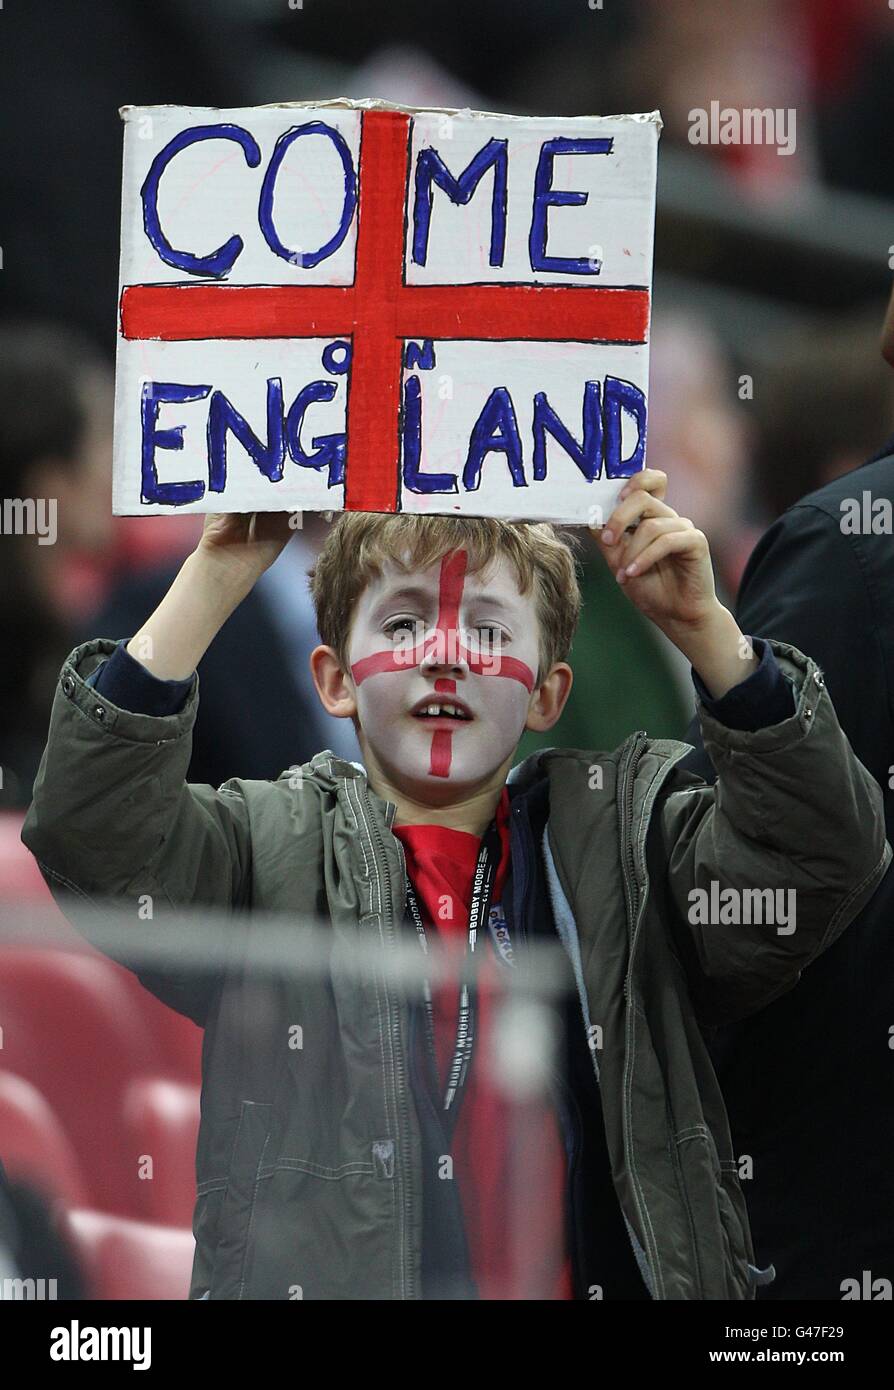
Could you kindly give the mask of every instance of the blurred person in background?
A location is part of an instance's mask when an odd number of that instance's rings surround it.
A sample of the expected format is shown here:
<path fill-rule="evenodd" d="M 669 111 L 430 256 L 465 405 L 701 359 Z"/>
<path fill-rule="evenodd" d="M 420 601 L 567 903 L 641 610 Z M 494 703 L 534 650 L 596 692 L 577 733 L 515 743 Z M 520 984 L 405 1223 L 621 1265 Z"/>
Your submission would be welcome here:
<path fill-rule="evenodd" d="M 778 143 L 753 140 L 697 145 L 736 177 L 739 186 L 749 199 L 762 200 L 791 195 L 816 177 L 812 99 L 801 0 L 753 0 L 747 5 L 718 5 L 715 0 L 681 0 L 669 6 L 665 0 L 639 0 L 640 26 L 621 59 L 626 100 L 623 109 L 641 110 L 659 106 L 665 123 L 663 138 L 693 148 L 690 139 L 694 110 L 709 112 L 714 102 L 718 109 L 795 112 L 795 125 L 785 122 L 782 144 L 792 147 L 780 156 Z"/>
<path fill-rule="evenodd" d="M 884 0 L 756 0 L 746 5 L 722 5 L 713 0 L 632 0 L 621 6 L 626 22 L 622 29 L 623 44 L 612 57 L 612 91 L 619 94 L 611 110 L 642 110 L 660 106 L 665 123 L 664 139 L 688 146 L 693 109 L 727 109 L 793 113 L 791 152 L 780 157 L 775 144 L 754 142 L 716 143 L 702 147 L 735 177 L 739 188 L 751 201 L 808 196 L 818 182 L 878 197 L 894 197 L 894 174 L 881 133 L 894 117 L 894 87 L 890 81 L 894 55 L 894 14 Z M 603 75 L 590 77 L 597 93 L 606 85 Z M 583 28 L 575 36 L 581 48 Z M 591 30 L 596 43 L 604 36 Z"/>
<path fill-rule="evenodd" d="M 697 516 L 710 545 L 718 597 L 730 608 L 746 557 L 758 535 L 747 520 L 753 434 L 747 415 L 735 397 L 733 367 L 710 325 L 692 314 L 670 311 L 654 321 L 651 329 L 648 460 L 651 467 L 668 473 L 667 501 L 680 515 Z M 630 727 L 648 729 L 659 737 L 682 738 L 694 708 L 689 671 L 676 649 L 627 601 L 597 544 L 585 531 L 581 550 L 583 610 L 574 643 L 575 682 L 563 715 L 548 735 L 525 733 L 521 747 L 522 755 L 541 747 L 611 747 L 622 741 Z"/>
<path fill-rule="evenodd" d="M 698 516 L 711 547 L 718 593 L 726 606 L 730 604 L 749 553 L 758 536 L 749 518 L 753 473 L 754 427 L 744 405 L 736 398 L 734 366 L 713 328 L 705 319 L 671 308 L 655 316 L 650 333 L 650 407 L 648 443 L 650 464 L 668 474 L 668 502 L 680 515 Z"/>
<path fill-rule="evenodd" d="M 112 377 L 110 366 L 86 336 L 60 324 L 24 321 L 0 324 L 0 522 L 0 641 L 10 657 L 0 675 L 0 766 L 3 772 L 0 809 L 23 809 L 30 800 L 32 782 L 42 750 L 58 665 L 76 634 L 77 617 L 98 593 L 102 563 L 113 535 L 110 502 L 111 477 Z"/>
<path fill-rule="evenodd" d="M 892 1023 L 894 1016 L 894 877 L 890 873 L 846 934 L 806 968 L 796 988 L 746 1021 L 715 1030 L 709 1046 L 730 1116 L 734 1150 L 746 1166 L 744 1187 L 759 1261 L 775 1264 L 777 1280 L 758 1296 L 776 1300 L 854 1297 L 846 1291 L 883 1278 L 894 1283 L 894 1135 Z M 755 548 L 744 574 L 735 610 L 742 632 L 779 639 L 812 653 L 854 753 L 882 786 L 887 836 L 894 835 L 894 437 L 877 446 L 892 431 L 892 381 L 879 359 L 877 333 L 861 318 L 783 338 L 777 367 L 755 394 L 763 405 L 759 472 L 765 505 L 779 516 Z M 687 737 L 697 750 L 683 763 L 710 782 L 717 777 L 694 720 Z M 894 366 L 894 298 L 884 348 Z"/>
<path fill-rule="evenodd" d="M 629 602 L 589 530 L 581 533 L 580 580 L 583 607 L 573 643 L 575 677 L 571 695 L 557 724 L 546 733 L 525 732 L 519 745 L 518 760 L 543 747 L 611 749 L 621 743 L 633 728 L 650 729 L 655 737 L 680 737 L 694 706 L 690 677 L 688 690 L 682 680 L 689 672 L 668 650 L 669 644 Z"/>
<path fill-rule="evenodd" d="M 894 119 L 894 85 L 890 79 L 894 65 L 894 16 L 891 5 L 875 0 L 799 0 L 807 43 L 807 63 L 813 85 L 819 166 L 822 177 L 832 185 L 875 197 L 894 198 L 894 172 L 886 140 L 882 136 Z"/>
<path fill-rule="evenodd" d="M 755 451 L 755 480 L 758 503 L 769 524 L 811 491 L 860 466 L 894 430 L 894 382 L 878 351 L 878 328 L 883 308 L 875 306 L 850 316 L 796 328 L 780 336 L 757 379 L 754 406 L 760 440 Z"/>

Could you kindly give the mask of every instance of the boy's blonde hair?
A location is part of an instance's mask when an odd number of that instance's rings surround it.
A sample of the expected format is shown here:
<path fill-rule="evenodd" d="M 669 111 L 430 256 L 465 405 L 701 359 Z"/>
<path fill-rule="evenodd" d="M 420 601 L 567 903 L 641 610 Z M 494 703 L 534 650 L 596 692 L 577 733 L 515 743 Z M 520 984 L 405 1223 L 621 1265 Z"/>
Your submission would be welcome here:
<path fill-rule="evenodd" d="M 355 606 L 366 586 L 382 573 L 385 559 L 404 567 L 401 556 L 408 554 L 407 572 L 425 569 L 455 549 L 465 549 L 468 555 L 467 573 L 478 573 L 499 557 L 505 557 L 513 566 L 520 593 L 534 593 L 540 632 L 540 667 L 536 678 L 539 684 L 556 662 L 568 659 L 581 608 L 575 532 L 561 533 L 551 524 L 431 515 L 343 512 L 338 515 L 308 576 L 322 643 L 334 649 L 344 670 L 348 670 L 348 642 Z"/>

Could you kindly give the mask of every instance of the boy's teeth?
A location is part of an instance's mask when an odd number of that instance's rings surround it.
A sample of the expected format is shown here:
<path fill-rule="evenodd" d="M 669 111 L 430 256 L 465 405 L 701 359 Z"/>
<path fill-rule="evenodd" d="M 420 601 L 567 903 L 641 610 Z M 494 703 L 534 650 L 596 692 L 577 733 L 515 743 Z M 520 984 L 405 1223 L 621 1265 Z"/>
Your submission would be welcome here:
<path fill-rule="evenodd" d="M 444 703 L 439 704 L 433 703 L 421 708 L 417 713 L 421 715 L 435 716 L 444 714 L 459 718 L 467 718 L 459 708 L 452 704 Z"/>

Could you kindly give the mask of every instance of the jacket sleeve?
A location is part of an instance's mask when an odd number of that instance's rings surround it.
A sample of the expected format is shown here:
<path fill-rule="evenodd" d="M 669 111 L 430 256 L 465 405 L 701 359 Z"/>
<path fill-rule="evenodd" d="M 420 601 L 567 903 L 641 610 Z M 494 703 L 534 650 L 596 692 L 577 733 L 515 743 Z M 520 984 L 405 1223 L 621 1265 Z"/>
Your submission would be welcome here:
<path fill-rule="evenodd" d="M 792 685 L 777 662 L 771 646 L 763 639 L 751 638 L 752 648 L 759 661 L 757 669 L 721 697 L 713 698 L 698 673 L 693 668 L 692 678 L 696 693 L 709 714 L 727 728 L 752 732 L 758 729 L 784 720 L 796 711 Z"/>
<path fill-rule="evenodd" d="M 177 713 L 183 708 L 195 682 L 195 671 L 186 679 L 169 680 L 157 678 L 140 662 L 127 652 L 128 637 L 118 642 L 112 656 L 94 669 L 85 679 L 87 685 L 102 694 L 111 703 L 128 711 L 159 716 Z"/>
<path fill-rule="evenodd" d="M 63 664 L 51 713 L 48 739 L 34 783 L 32 802 L 20 833 L 65 915 L 89 938 L 94 909 L 111 904 L 134 909 L 145 894 L 155 907 L 213 906 L 224 911 L 249 904 L 251 892 L 251 845 L 248 809 L 236 778 L 216 789 L 185 781 L 198 702 L 198 678 L 183 707 L 172 715 L 156 716 L 122 710 L 85 682 L 88 676 L 115 649 L 115 641 L 99 638 L 76 647 Z M 146 914 L 133 913 L 135 923 L 143 927 Z"/>
<path fill-rule="evenodd" d="M 712 787 L 684 772 L 661 805 L 660 826 L 668 887 L 677 916 L 676 933 L 696 1004 L 705 1023 L 727 1022 L 756 1011 L 795 985 L 803 969 L 841 934 L 871 897 L 891 863 L 892 851 L 885 837 L 882 794 L 878 784 L 858 760 L 840 726 L 817 663 L 789 644 L 769 639 L 782 671 L 794 682 L 795 710 L 791 717 L 752 732 L 726 728 L 699 703 L 698 712 L 704 744 L 718 774 Z"/>

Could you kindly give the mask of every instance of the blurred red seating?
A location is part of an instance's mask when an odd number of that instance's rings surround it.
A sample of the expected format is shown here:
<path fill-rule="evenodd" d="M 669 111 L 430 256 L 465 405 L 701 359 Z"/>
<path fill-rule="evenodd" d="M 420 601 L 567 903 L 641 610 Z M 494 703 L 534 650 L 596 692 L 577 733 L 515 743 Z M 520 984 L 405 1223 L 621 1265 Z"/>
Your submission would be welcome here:
<path fill-rule="evenodd" d="M 52 902 L 52 897 L 35 859 L 21 842 L 20 833 L 25 814 L 17 812 L 0 812 L 0 902 Z"/>
<path fill-rule="evenodd" d="M 125 1091 L 135 1076 L 163 1072 L 161 1051 L 132 1003 L 132 994 L 109 963 L 99 956 L 7 946 L 0 952 L 0 1014 L 4 1068 L 30 1081 L 52 1106 L 73 1144 L 96 1202 L 102 1209 L 127 1214 L 139 1212 L 137 1154 L 122 1135 L 120 1119 Z"/>
<path fill-rule="evenodd" d="M 130 992 L 133 1011 L 143 1019 L 145 1026 L 155 1039 L 163 1060 L 162 1071 L 184 1081 L 198 1084 L 201 1072 L 202 1031 L 189 1019 L 163 1004 L 145 989 L 133 973 L 98 952 L 69 924 L 58 908 L 34 858 L 21 841 L 20 834 L 24 813 L 4 812 L 0 814 L 0 905 L 24 903 L 40 908 L 45 907 L 55 932 L 61 930 L 64 945 L 102 963 L 105 969 L 118 975 L 122 988 Z M 34 923 L 39 932 L 39 916 Z"/>
<path fill-rule="evenodd" d="M 203 1031 L 153 997 L 131 972 L 97 952 L 64 920 L 33 858 L 20 840 L 22 814 L 0 813 L 0 905 L 24 904 L 34 945 L 0 942 L 0 1058 L 18 1098 L 14 1126 L 23 1160 L 36 1148 L 41 1125 L 55 1136 L 47 1148 L 55 1156 L 51 1176 L 60 1181 L 67 1151 L 79 1176 L 68 1194 L 70 1202 L 136 1218 L 148 1217 L 171 1225 L 190 1225 L 195 1196 L 194 1166 Z M 64 950 L 40 945 L 43 908 L 54 931 L 62 930 Z M 151 1154 L 155 1176 L 151 1182 L 140 1178 L 140 1158 Z M 26 1143 L 28 1125 L 36 1126 Z"/>
<path fill-rule="evenodd" d="M 175 1300 L 188 1298 L 194 1251 L 194 1241 L 191 1231 L 126 1219 L 100 1212 L 78 1209 L 68 1213 L 63 1222 L 64 1233 L 69 1237 L 89 1283 L 92 1297 L 99 1300 L 143 1299 L 150 1300 Z"/>
<path fill-rule="evenodd" d="M 73 1146 L 44 1098 L 29 1082 L 14 1074 L 0 1071 L 0 1158 L 10 1181 L 23 1181 L 49 1199 L 58 1198 L 68 1206 L 82 1206 L 88 1201 L 87 1188 Z"/>
<path fill-rule="evenodd" d="M 200 1088 L 161 1078 L 147 1078 L 134 1081 L 128 1089 L 123 1108 L 124 1133 L 133 1136 L 131 1147 L 152 1158 L 152 1177 L 138 1184 L 142 1213 L 147 1220 L 162 1224 L 191 1227 L 196 1197 L 195 1159 L 200 1113 Z"/>
<path fill-rule="evenodd" d="M 116 964 L 111 963 L 124 979 L 126 986 L 131 992 L 135 1011 L 141 1012 L 147 1027 L 158 1045 L 162 1057 L 163 1069 L 166 1074 L 182 1082 L 196 1086 L 200 1085 L 203 1031 L 190 1019 L 163 1004 L 143 986 L 135 976 Z"/>

